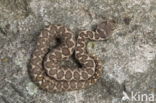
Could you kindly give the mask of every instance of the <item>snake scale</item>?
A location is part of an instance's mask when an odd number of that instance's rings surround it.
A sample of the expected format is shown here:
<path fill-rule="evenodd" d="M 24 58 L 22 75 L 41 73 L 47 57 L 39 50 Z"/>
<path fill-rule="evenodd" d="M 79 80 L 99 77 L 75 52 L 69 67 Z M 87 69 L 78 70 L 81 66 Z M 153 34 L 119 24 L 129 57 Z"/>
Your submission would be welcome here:
<path fill-rule="evenodd" d="M 87 31 L 89 30 L 80 31 L 80 32 L 77 38 L 75 36 L 70 29 L 65 27 L 66 26 L 58 25 L 51 25 L 42 30 L 37 40 L 37 43 L 30 62 L 31 67 L 29 70 L 33 81 L 42 89 L 51 92 L 56 92 L 69 91 L 76 90 L 89 87 L 90 86 L 94 84 L 95 84 L 102 74 L 103 70 L 101 61 L 96 57 L 88 53 L 86 46 L 88 42 L 88 41 L 93 40 L 93 41 L 100 40 L 104 40 L 111 34 L 114 29 L 116 23 L 112 20 L 107 20 L 97 25 L 95 31 Z M 73 53 L 75 57 L 81 65 L 71 69 L 71 67 L 66 67 L 61 65 L 62 61 L 67 60 L 72 56 Z M 49 49 L 52 41 L 53 41 L 59 42 L 59 46 L 58 44 L 53 50 Z"/>

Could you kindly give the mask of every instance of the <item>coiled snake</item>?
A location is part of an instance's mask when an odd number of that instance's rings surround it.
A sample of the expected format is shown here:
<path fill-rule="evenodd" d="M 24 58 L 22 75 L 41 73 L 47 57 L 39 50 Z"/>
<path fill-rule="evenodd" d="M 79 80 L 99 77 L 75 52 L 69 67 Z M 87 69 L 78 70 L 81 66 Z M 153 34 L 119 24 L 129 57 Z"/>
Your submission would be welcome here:
<path fill-rule="evenodd" d="M 77 38 L 74 35 L 71 31 L 71 30 L 63 26 L 59 25 L 51 25 L 42 30 L 37 40 L 37 44 L 32 56 L 30 63 L 31 67 L 29 70 L 33 81 L 41 88 L 44 90 L 52 92 L 56 92 L 67 91 L 75 90 L 85 88 L 94 84 L 99 79 L 101 75 L 103 70 L 101 61 L 96 57 L 89 54 L 86 48 L 86 44 L 87 44 L 89 40 L 104 40 L 111 34 L 114 29 L 115 25 L 114 26 L 115 22 L 111 20 L 108 20 L 103 22 L 98 25 L 97 26 L 95 31 L 89 31 L 85 30 L 80 32 Z M 78 60 L 81 65 L 81 67 L 77 66 L 76 68 L 71 69 L 71 67 L 67 67 L 61 66 L 61 62 L 68 59 L 74 53 L 75 58 Z M 51 45 L 51 41 L 58 41 L 61 43 L 54 48 L 55 49 L 49 50 L 49 49 Z"/>

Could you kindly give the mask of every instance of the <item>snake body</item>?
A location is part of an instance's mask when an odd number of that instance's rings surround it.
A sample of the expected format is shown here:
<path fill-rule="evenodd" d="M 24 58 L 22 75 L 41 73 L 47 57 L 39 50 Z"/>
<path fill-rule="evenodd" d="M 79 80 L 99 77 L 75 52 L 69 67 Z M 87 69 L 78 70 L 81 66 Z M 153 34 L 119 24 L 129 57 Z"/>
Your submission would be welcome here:
<path fill-rule="evenodd" d="M 37 40 L 37 44 L 32 56 L 30 63 L 31 67 L 30 72 L 32 79 L 38 86 L 44 90 L 51 92 L 58 92 L 76 90 L 88 87 L 94 84 L 99 79 L 102 74 L 103 70 L 101 61 L 96 57 L 89 54 L 86 48 L 86 44 L 91 40 L 104 40 L 111 34 L 114 29 L 114 22 L 112 21 L 105 21 L 97 25 L 97 26 L 95 31 L 89 31 L 85 30 L 80 32 L 77 38 L 75 38 L 75 37 L 71 30 L 61 25 L 51 25 L 42 30 Z M 68 59 L 74 53 L 75 58 L 78 60 L 82 67 L 78 67 L 71 69 L 71 67 L 67 67 L 61 66 L 61 62 Z M 61 43 L 55 47 L 55 48 L 51 50 L 49 49 L 51 45 L 51 41 L 58 41 Z"/>

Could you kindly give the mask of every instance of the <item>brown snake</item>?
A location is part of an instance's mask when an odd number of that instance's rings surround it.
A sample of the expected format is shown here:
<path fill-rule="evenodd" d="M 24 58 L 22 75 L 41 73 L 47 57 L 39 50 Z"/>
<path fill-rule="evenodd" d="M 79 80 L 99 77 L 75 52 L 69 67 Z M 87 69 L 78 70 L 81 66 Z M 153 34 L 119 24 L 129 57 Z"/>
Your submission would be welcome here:
<path fill-rule="evenodd" d="M 95 31 L 81 31 L 76 39 L 74 35 L 71 31 L 71 30 L 63 26 L 57 25 L 51 25 L 42 30 L 38 38 L 36 47 L 32 55 L 32 57 L 30 63 L 31 67 L 30 70 L 29 68 L 32 79 L 38 86 L 44 90 L 52 92 L 56 92 L 67 91 L 75 90 L 85 88 L 94 84 L 99 79 L 102 74 L 103 69 L 101 61 L 96 57 L 89 54 L 86 48 L 86 44 L 87 44 L 89 40 L 104 40 L 111 34 L 114 29 L 115 25 L 114 21 L 110 20 L 109 21 L 105 21 L 101 23 L 97 26 Z M 65 60 L 66 60 L 70 59 L 68 58 L 74 53 L 75 58 L 78 60 L 82 67 L 78 67 L 71 69 L 71 67 L 67 67 L 61 66 L 61 62 Z M 55 49 L 49 50 L 49 49 L 51 45 L 51 41 L 58 41 L 61 43 L 54 48 Z"/>

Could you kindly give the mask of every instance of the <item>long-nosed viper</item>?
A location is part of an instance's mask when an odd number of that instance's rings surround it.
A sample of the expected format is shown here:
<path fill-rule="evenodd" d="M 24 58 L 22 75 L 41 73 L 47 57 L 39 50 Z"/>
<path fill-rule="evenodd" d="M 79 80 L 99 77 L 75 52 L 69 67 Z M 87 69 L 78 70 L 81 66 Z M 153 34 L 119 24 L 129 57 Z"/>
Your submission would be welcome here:
<path fill-rule="evenodd" d="M 101 75 L 103 70 L 101 61 L 96 57 L 89 54 L 86 48 L 86 44 L 91 40 L 95 40 L 96 41 L 101 40 L 105 40 L 112 32 L 114 30 L 115 24 L 112 20 L 107 20 L 97 25 L 96 30 L 94 31 L 90 31 L 86 30 L 84 31 L 80 31 L 80 32 L 77 38 L 75 38 L 75 36 L 71 31 L 71 30 L 63 26 L 59 25 L 51 25 L 42 30 L 38 38 L 36 47 L 32 55 L 31 62 L 30 61 L 31 68 L 29 69 L 33 81 L 37 83 L 39 87 L 43 89 L 51 92 L 55 92 L 68 91 L 80 89 L 85 88 L 89 86 L 94 84 L 99 79 Z M 82 66 L 72 69 L 68 67 L 61 66 L 61 62 L 68 59 L 73 53 L 74 51 L 75 53 L 75 57 L 79 62 Z M 49 51 L 50 45 L 51 45 L 51 41 L 58 41 L 61 43 L 58 45 L 53 49 Z"/>

